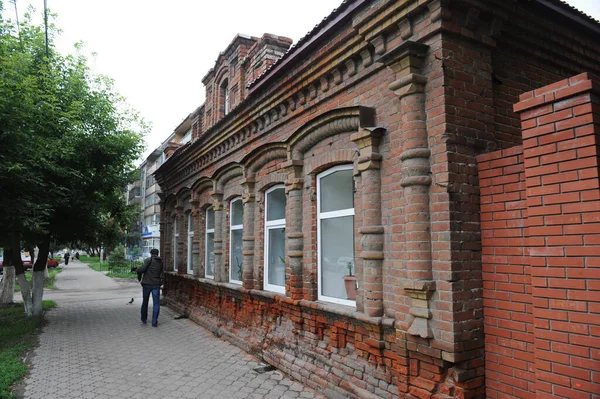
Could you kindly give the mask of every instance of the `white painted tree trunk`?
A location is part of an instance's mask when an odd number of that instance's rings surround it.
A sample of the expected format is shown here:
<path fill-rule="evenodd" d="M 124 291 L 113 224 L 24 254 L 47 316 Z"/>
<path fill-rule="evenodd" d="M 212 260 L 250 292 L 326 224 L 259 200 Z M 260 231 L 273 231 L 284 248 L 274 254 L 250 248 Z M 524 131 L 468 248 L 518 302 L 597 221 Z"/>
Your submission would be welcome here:
<path fill-rule="evenodd" d="M 26 316 L 29 317 L 33 315 L 33 311 L 32 307 L 33 307 L 30 285 L 26 279 L 25 274 L 20 274 L 16 276 L 21 288 L 21 292 L 24 304 L 25 312 Z"/>
<path fill-rule="evenodd" d="M 45 278 L 44 274 L 48 272 L 46 267 L 45 271 L 34 271 L 32 281 L 33 285 L 32 296 L 32 301 L 33 305 L 32 310 L 33 315 L 36 316 L 42 315 L 42 310 L 43 290 Z"/>
<path fill-rule="evenodd" d="M 0 286 L 0 304 L 8 304 L 13 303 L 13 299 L 15 283 L 15 270 L 14 266 L 4 266 L 4 274 L 2 283 Z"/>

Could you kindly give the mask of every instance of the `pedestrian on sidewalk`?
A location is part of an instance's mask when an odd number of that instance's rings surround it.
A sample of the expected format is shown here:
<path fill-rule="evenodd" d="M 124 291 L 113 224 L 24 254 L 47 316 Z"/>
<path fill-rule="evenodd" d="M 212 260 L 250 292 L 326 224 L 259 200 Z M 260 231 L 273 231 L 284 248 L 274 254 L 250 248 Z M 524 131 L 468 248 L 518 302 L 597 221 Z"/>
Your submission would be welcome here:
<path fill-rule="evenodd" d="M 163 267 L 162 260 L 159 256 L 159 249 L 152 249 L 150 252 L 151 256 L 145 260 L 142 266 L 136 270 L 138 275 L 138 279 L 141 283 L 143 291 L 143 299 L 141 307 L 141 321 L 146 325 L 147 319 L 149 297 L 152 293 L 153 304 L 152 321 L 152 327 L 157 327 L 158 318 L 160 309 L 160 288 L 162 284 L 163 272 Z"/>
<path fill-rule="evenodd" d="M 68 265 L 70 256 L 70 253 L 69 252 L 65 252 L 64 256 L 65 264 L 66 265 Z"/>

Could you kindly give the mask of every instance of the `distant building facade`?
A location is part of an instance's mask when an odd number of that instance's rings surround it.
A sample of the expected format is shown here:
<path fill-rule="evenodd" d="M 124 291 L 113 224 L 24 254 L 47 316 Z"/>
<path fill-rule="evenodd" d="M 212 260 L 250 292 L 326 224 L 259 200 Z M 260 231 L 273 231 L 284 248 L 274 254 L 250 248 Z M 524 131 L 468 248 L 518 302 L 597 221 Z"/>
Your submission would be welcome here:
<path fill-rule="evenodd" d="M 139 206 L 141 211 L 137 224 L 141 237 L 140 244 L 141 256 L 146 257 L 150 256 L 150 250 L 154 248 L 160 248 L 160 200 L 161 190 L 155 179 L 154 173 L 162 164 L 170 153 L 182 145 L 190 142 L 192 138 L 191 119 L 189 115 L 180 124 L 169 137 L 146 158 L 139 167 L 140 178 L 128 186 L 127 203 Z"/>
<path fill-rule="evenodd" d="M 552 201 L 589 200 L 587 206 L 565 208 L 572 212 L 590 209 L 600 213 L 598 179 L 598 85 L 582 71 L 600 73 L 600 24 L 557 0 L 419 0 L 377 1 L 347 0 L 290 49 L 291 40 L 268 33 L 260 38 L 237 35 L 203 79 L 207 101 L 191 114 L 192 142 L 167 149 L 167 159 L 154 174 L 162 190 L 160 225 L 161 249 L 167 270 L 164 296 L 168 305 L 301 381 L 332 397 L 451 398 L 512 397 L 591 397 L 598 386 L 595 352 L 600 333 L 582 322 L 590 312 L 596 322 L 600 308 L 593 268 L 600 264 L 600 219 L 595 215 L 548 218 L 551 224 L 586 220 L 595 238 L 571 251 L 546 247 L 585 241 L 581 236 L 546 242 L 542 234 L 568 234 L 538 218 L 543 194 L 558 194 Z M 590 192 L 564 195 L 558 187 L 538 187 L 564 173 L 585 185 L 572 184 L 568 190 L 584 188 Z M 571 139 L 578 134 L 593 136 L 579 156 Z M 525 240 L 525 223 L 540 227 L 535 240 Z M 569 281 L 567 267 L 576 263 L 585 273 L 572 272 L 580 281 Z M 586 170 L 573 178 L 572 159 L 577 159 Z M 547 212 L 562 212 L 555 201 Z M 575 290 L 570 303 L 567 288 Z"/>

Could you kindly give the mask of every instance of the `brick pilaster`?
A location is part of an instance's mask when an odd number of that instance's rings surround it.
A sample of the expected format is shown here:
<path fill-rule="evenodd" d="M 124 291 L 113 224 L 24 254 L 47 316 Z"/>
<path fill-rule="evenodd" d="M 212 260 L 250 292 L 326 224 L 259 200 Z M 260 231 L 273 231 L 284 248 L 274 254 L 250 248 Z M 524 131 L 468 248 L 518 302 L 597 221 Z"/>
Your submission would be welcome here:
<path fill-rule="evenodd" d="M 428 46 L 410 41 L 407 41 L 383 56 L 381 60 L 387 64 L 396 74 L 396 80 L 388 86 L 400 98 L 400 109 L 402 110 L 400 142 L 402 146 L 400 157 L 402 164 L 402 184 L 406 205 L 405 209 L 406 219 L 405 231 L 406 237 L 406 254 L 405 262 L 407 270 L 405 285 L 405 290 L 411 301 L 410 313 L 414 318 L 407 332 L 422 338 L 434 338 L 429 321 L 432 316 L 429 302 L 435 287 L 432 270 L 430 203 L 429 193 L 432 180 L 431 175 L 430 159 L 431 154 L 428 143 L 427 118 L 425 106 L 425 84 L 428 78 L 420 73 Z"/>
<path fill-rule="evenodd" d="M 286 276 L 290 276 L 286 279 L 286 294 L 293 299 L 303 299 L 303 281 L 302 264 L 304 244 L 302 228 L 303 218 L 302 206 L 303 192 L 302 190 L 304 181 L 301 177 L 302 173 L 303 163 L 299 161 L 292 160 L 287 162 L 285 166 L 288 174 L 288 179 L 285 183 L 287 196 L 286 205 L 286 222 L 287 226 L 286 233 L 286 256 L 287 260 L 286 265 Z"/>
<path fill-rule="evenodd" d="M 600 86 L 585 73 L 521 95 L 520 100 L 513 109 L 520 114 L 522 126 L 528 214 L 527 226 L 533 302 L 536 370 L 536 391 L 538 395 L 546 394 L 561 397 L 589 397 L 589 392 L 598 392 L 600 379 L 597 349 L 600 345 L 600 273 L 600 204 L 599 158 L 600 108 L 598 97 Z"/>
<path fill-rule="evenodd" d="M 214 212 L 215 223 L 214 236 L 214 280 L 218 282 L 224 282 L 228 281 L 227 271 L 225 269 L 223 265 L 223 193 L 216 191 L 212 195 L 213 202 L 212 204 Z"/>
<path fill-rule="evenodd" d="M 254 187 L 255 182 L 253 177 L 249 177 L 242 183 L 243 191 L 243 198 L 242 198 L 244 210 L 243 217 L 243 238 L 242 249 L 243 259 L 242 280 L 244 288 L 253 289 L 255 285 L 254 282 L 254 245 L 255 241 L 254 230 L 255 210 L 256 204 L 255 200 Z"/>
<path fill-rule="evenodd" d="M 360 152 L 357 162 L 357 169 L 361 176 L 361 185 L 360 189 L 362 221 L 359 231 L 362 250 L 359 255 L 362 260 L 361 275 L 362 283 L 359 288 L 359 293 L 362 297 L 362 304 L 357 303 L 357 307 L 369 316 L 383 316 L 383 261 L 384 257 L 383 246 L 384 242 L 381 209 L 381 176 L 380 172 L 382 155 L 377 151 L 385 129 L 380 128 L 362 128 L 350 137 L 357 145 Z"/>

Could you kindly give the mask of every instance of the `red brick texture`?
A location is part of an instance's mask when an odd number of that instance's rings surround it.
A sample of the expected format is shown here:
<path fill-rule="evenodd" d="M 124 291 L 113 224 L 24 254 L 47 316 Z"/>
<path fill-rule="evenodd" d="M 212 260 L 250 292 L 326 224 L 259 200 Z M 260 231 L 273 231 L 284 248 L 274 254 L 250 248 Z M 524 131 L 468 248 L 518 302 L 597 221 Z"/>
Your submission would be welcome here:
<path fill-rule="evenodd" d="M 566 145 L 586 128 L 571 123 L 590 122 L 585 104 L 560 103 L 576 96 L 556 98 L 548 92 L 522 99 L 537 108 L 519 107 L 526 132 L 522 135 L 518 115 L 512 108 L 520 94 L 586 70 L 600 73 L 599 35 L 535 1 L 475 0 L 347 0 L 279 61 L 249 84 L 241 84 L 252 53 L 250 41 L 238 36 L 205 77 L 206 101 L 193 115 L 195 141 L 179 149 L 155 174 L 164 196 L 161 215 L 161 249 L 167 265 L 166 304 L 187 313 L 194 320 L 330 396 L 445 399 L 450 398 L 482 398 L 485 394 L 484 287 L 487 333 L 489 397 L 516 397 L 548 391 L 548 376 L 565 376 L 573 386 L 551 384 L 553 395 L 561 395 L 560 389 L 589 392 L 574 386 L 587 381 L 580 375 L 567 377 L 565 369 L 541 370 L 544 353 L 560 353 L 542 331 L 593 339 L 598 329 L 562 331 L 578 319 L 554 320 L 561 299 L 544 297 L 562 289 L 570 303 L 584 303 L 586 308 L 568 312 L 590 315 L 598 310 L 592 299 L 576 296 L 595 292 L 593 276 L 568 277 L 566 268 L 584 272 L 599 264 L 593 253 L 581 253 L 597 245 L 591 232 L 565 230 L 591 228 L 598 212 L 581 208 L 595 203 L 594 180 L 592 134 Z M 340 165 L 353 165 L 354 255 L 357 289 L 356 300 L 332 301 L 319 295 L 323 274 L 319 267 L 319 252 L 322 248 L 317 227 L 318 174 Z M 265 191 L 276 185 L 285 186 L 285 294 L 265 290 Z M 244 201 L 242 285 L 230 280 L 230 200 L 239 196 Z M 229 85 L 239 83 L 229 114 L 222 116 L 219 89 L 226 78 Z M 206 253 L 204 211 L 211 206 L 214 211 L 214 254 Z M 191 213 L 194 218 L 193 273 L 188 274 L 186 216 Z M 531 274 L 541 266 L 531 260 L 548 262 L 543 268 L 565 270 L 565 275 L 548 278 Z M 523 148 L 483 156 L 478 168 L 477 155 L 523 142 Z M 173 225 L 178 220 L 177 266 L 173 260 Z M 598 380 L 592 369 L 569 363 L 570 368 L 588 370 L 588 384 Z M 215 276 L 206 275 L 206 259 L 213 255 Z M 588 343 L 588 353 L 578 358 L 594 362 L 598 355 Z M 553 278 L 586 285 L 559 286 Z M 543 107 L 561 105 L 554 113 L 544 113 Z M 559 219 L 580 212 L 581 220 Z M 583 265 L 569 265 L 573 258 L 582 258 Z M 562 175 L 572 180 L 548 182 Z M 582 242 L 571 242 L 561 237 L 580 238 Z M 561 236 L 547 233 L 561 228 Z"/>
<path fill-rule="evenodd" d="M 513 109 L 520 114 L 523 136 L 523 146 L 479 156 L 478 161 L 482 203 L 481 211 L 486 349 L 486 379 L 487 395 L 492 398 L 535 397 L 596 398 L 600 393 L 600 191 L 599 168 L 600 108 L 598 83 L 585 73 L 524 94 Z"/>

